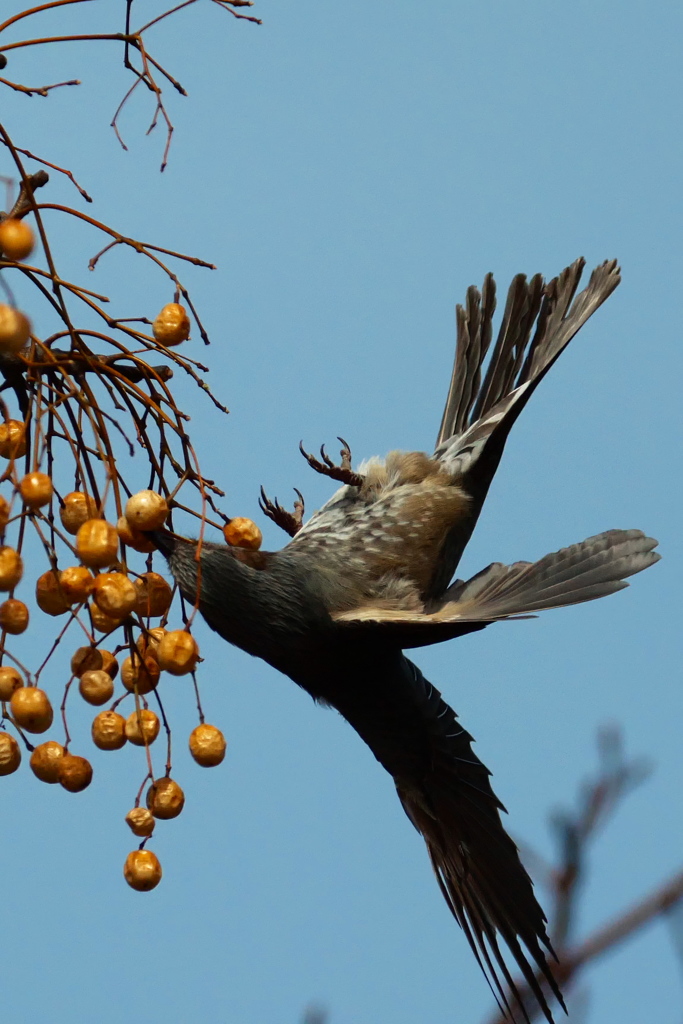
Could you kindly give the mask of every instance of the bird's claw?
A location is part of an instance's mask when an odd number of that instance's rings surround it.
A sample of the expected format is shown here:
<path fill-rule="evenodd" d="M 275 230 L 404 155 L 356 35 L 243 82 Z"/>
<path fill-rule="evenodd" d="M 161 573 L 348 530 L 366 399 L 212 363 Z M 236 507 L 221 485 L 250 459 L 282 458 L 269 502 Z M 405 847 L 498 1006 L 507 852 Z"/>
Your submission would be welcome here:
<path fill-rule="evenodd" d="M 325 446 L 321 445 L 320 451 L 321 461 L 306 452 L 301 441 L 299 447 L 301 453 L 311 467 L 317 472 L 350 486 L 359 487 L 363 484 L 363 475 L 353 472 L 350 447 L 343 438 L 337 437 L 343 447 L 340 452 L 341 460 L 339 465 L 332 462 L 325 450 Z"/>
<path fill-rule="evenodd" d="M 294 537 L 302 527 L 305 507 L 303 497 L 300 491 L 294 487 L 298 499 L 294 504 L 294 512 L 291 513 L 282 507 L 277 500 L 271 501 L 267 496 L 262 486 L 259 501 L 259 505 L 264 514 L 274 522 L 290 536 Z"/>

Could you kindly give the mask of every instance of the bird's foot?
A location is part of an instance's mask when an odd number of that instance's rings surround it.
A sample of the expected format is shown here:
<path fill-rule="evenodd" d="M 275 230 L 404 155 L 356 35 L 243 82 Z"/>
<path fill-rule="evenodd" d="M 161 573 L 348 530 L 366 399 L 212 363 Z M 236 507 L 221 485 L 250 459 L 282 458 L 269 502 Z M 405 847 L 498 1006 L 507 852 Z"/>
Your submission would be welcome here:
<path fill-rule="evenodd" d="M 343 446 L 340 452 L 341 460 L 339 465 L 334 464 L 326 453 L 324 445 L 320 448 L 321 461 L 306 452 L 301 441 L 299 447 L 302 454 L 310 466 L 317 472 L 350 486 L 359 487 L 363 484 L 364 479 L 362 475 L 355 473 L 352 469 L 351 452 L 348 444 L 342 437 L 337 438 Z"/>
<path fill-rule="evenodd" d="M 298 531 L 302 528 L 304 511 L 304 500 L 300 490 L 293 488 L 299 499 L 294 503 L 294 512 L 291 513 L 282 507 L 277 500 L 271 501 L 267 496 L 262 486 L 259 501 L 259 505 L 264 514 L 274 522 L 290 536 L 294 537 Z"/>

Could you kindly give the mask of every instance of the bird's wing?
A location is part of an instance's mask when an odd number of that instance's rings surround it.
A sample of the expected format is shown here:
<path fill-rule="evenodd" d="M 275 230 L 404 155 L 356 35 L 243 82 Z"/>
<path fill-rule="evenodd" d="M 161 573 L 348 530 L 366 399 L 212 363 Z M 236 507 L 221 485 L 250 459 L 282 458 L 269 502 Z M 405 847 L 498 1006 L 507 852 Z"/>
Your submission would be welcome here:
<path fill-rule="evenodd" d="M 475 287 L 469 287 L 465 307 L 457 306 L 456 355 L 451 382 L 434 455 L 460 476 L 467 473 L 492 435 L 506 435 L 537 385 L 576 333 L 620 283 L 620 273 L 615 260 L 607 261 L 594 270 L 585 289 L 575 295 L 586 261 L 579 258 L 546 285 L 540 274 L 528 281 L 523 274 L 517 275 L 510 286 L 502 321 L 491 355 L 487 360 L 492 334 L 492 320 L 496 305 L 493 275 L 487 275 L 481 294 Z"/>
<path fill-rule="evenodd" d="M 334 704 L 353 726 L 394 779 L 399 798 L 411 822 L 423 836 L 440 888 L 450 909 L 462 929 L 501 1006 L 511 1014 L 511 1003 L 523 1019 L 529 1020 L 504 955 L 506 948 L 549 1022 L 553 1019 L 545 997 L 550 989 L 561 1004 L 563 1000 L 546 959 L 546 951 L 552 952 L 546 930 L 546 921 L 516 847 L 504 829 L 500 813 L 504 809 L 490 785 L 490 772 L 474 753 L 470 734 L 461 726 L 455 713 L 414 665 L 399 654 L 390 657 L 382 656 L 377 664 L 363 658 L 354 678 L 339 688 L 340 700 Z"/>
<path fill-rule="evenodd" d="M 577 332 L 620 283 L 620 273 L 615 260 L 606 262 L 594 269 L 585 290 L 575 294 L 586 262 L 580 258 L 546 285 L 540 274 L 528 280 L 525 275 L 516 275 L 510 287 L 497 339 L 491 348 L 496 297 L 495 281 L 489 273 L 481 290 L 469 287 L 465 307 L 457 306 L 457 345 L 451 382 L 434 456 L 461 484 L 471 500 L 469 517 L 456 523 L 443 548 L 429 591 L 430 596 L 438 597 L 448 585 L 476 523 L 511 428 L 539 383 Z"/>
<path fill-rule="evenodd" d="M 474 286 L 468 290 L 466 305 L 457 309 L 458 326 L 455 364 L 436 449 L 432 459 L 421 453 L 390 453 L 386 461 L 373 458 L 359 467 L 360 486 L 345 485 L 302 527 L 290 545 L 323 558 L 327 545 L 358 548 L 366 559 L 376 550 L 383 570 L 386 557 L 409 559 L 412 548 L 421 543 L 417 567 L 406 566 L 406 575 L 416 580 L 423 595 L 433 600 L 443 596 L 475 525 L 512 424 L 547 371 L 577 331 L 617 286 L 620 279 L 615 260 L 596 267 L 585 290 L 576 294 L 585 261 L 578 260 L 546 285 L 541 275 L 515 277 L 509 290 L 501 326 L 494 344 L 492 321 L 496 305 L 494 277 L 487 275 L 481 294 Z M 421 528 L 401 550 L 390 536 L 393 528 L 411 530 L 416 522 Z M 433 518 L 429 530 L 424 527 L 424 516 Z"/>
<path fill-rule="evenodd" d="M 375 630 L 379 629 L 388 642 L 393 636 L 402 647 L 423 646 L 476 630 L 494 621 L 529 615 L 542 610 L 594 600 L 627 587 L 626 578 L 639 572 L 658 561 L 661 556 L 653 550 L 658 542 L 637 530 L 611 530 L 547 555 L 535 563 L 519 562 L 509 566 L 495 562 L 467 581 L 456 581 L 436 605 L 414 612 L 368 605 L 338 614 L 334 618 L 340 625 L 361 630 L 370 626 Z"/>

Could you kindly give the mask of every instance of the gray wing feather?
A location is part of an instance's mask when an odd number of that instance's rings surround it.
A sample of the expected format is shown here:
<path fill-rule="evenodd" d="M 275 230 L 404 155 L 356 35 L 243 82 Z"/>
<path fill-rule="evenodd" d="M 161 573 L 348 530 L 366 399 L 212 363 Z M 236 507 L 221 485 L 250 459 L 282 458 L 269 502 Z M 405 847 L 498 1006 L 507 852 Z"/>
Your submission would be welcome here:
<path fill-rule="evenodd" d="M 481 378 L 488 346 L 480 341 L 489 336 L 495 306 L 495 288 L 488 274 L 480 297 L 476 289 L 469 289 L 466 309 L 457 307 L 458 329 L 455 364 L 435 454 L 453 473 L 464 474 L 473 466 L 494 434 L 501 450 L 510 428 L 539 382 L 575 334 L 618 285 L 620 277 L 616 261 L 605 262 L 594 270 L 586 288 L 574 299 L 585 261 L 580 258 L 546 286 L 541 276 L 536 274 L 529 282 L 523 274 L 514 278 L 509 290 L 502 324 L 482 384 Z"/>
<path fill-rule="evenodd" d="M 543 610 L 591 601 L 619 591 L 628 586 L 626 579 L 659 561 L 660 556 L 654 549 L 658 542 L 637 530 L 611 530 L 545 556 L 535 563 L 519 562 L 509 565 L 495 562 L 467 581 L 458 581 L 449 587 L 442 599 L 420 613 L 367 606 L 333 616 L 339 626 L 364 632 L 371 627 L 374 635 L 403 648 L 425 646 L 478 630 L 495 621 L 530 616 Z"/>
<path fill-rule="evenodd" d="M 458 332 L 454 370 L 434 456 L 471 497 L 469 516 L 456 522 L 445 540 L 427 594 L 434 600 L 444 593 L 475 526 L 510 431 L 532 393 L 574 335 L 619 284 L 620 276 L 616 261 L 607 261 L 594 270 L 585 289 L 576 295 L 585 262 L 579 258 L 546 285 L 539 274 L 528 281 L 524 275 L 515 276 L 509 290 L 500 331 L 488 358 L 488 342 L 495 305 L 495 286 L 488 274 L 481 294 L 470 287 L 465 308 L 457 307 Z"/>
<path fill-rule="evenodd" d="M 485 278 L 481 294 L 473 285 L 468 289 L 465 308 L 456 305 L 457 344 L 453 371 L 439 436 L 440 440 L 461 431 L 466 427 L 472 407 L 480 391 L 482 367 L 490 345 L 492 334 L 492 319 L 496 306 L 496 287 L 493 276 L 490 272 Z"/>
<path fill-rule="evenodd" d="M 447 591 L 436 615 L 441 620 L 452 615 L 459 618 L 492 619 L 529 613 L 595 599 L 615 592 L 628 586 L 625 579 L 655 563 L 660 557 L 653 549 L 658 543 L 637 530 L 611 530 L 546 556 L 535 563 L 517 563 L 507 567 L 496 562 L 464 584 L 459 583 Z"/>

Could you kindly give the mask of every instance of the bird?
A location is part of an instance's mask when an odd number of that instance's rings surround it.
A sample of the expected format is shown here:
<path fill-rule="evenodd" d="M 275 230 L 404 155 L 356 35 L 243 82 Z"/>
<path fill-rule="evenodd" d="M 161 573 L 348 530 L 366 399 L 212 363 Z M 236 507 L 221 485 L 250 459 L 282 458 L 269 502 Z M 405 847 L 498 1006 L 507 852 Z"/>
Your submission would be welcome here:
<path fill-rule="evenodd" d="M 393 451 L 383 459 L 372 457 L 353 470 L 350 450 L 343 438 L 340 464 L 333 463 L 322 446 L 320 460 L 301 449 L 311 467 L 342 484 L 333 496 L 304 524 L 301 493 L 293 515 L 261 493 L 261 508 L 292 537 L 280 551 L 266 552 L 183 537 L 166 528 L 152 534 L 182 594 L 221 637 L 288 676 L 320 704 L 338 710 L 390 774 L 407 817 L 423 836 L 442 895 L 465 935 L 503 1013 L 527 1021 L 530 1001 L 553 1023 L 552 996 L 564 1010 L 546 919 L 516 846 L 502 823 L 503 806 L 492 789 L 489 771 L 472 750 L 473 739 L 440 693 L 403 652 L 479 631 L 501 620 L 533 617 L 541 610 L 593 600 L 627 587 L 626 579 L 658 561 L 657 542 L 638 530 L 609 530 L 531 562 L 493 563 L 468 580 L 451 580 L 477 521 L 512 426 L 535 389 L 580 328 L 620 283 L 620 271 L 614 259 L 595 268 L 584 290 L 577 292 L 586 261 L 580 258 L 547 283 L 540 274 L 512 279 L 495 342 L 493 327 L 497 285 L 488 273 L 481 289 L 469 287 L 464 305 L 456 307 L 457 335 L 453 371 L 434 453 Z"/>

